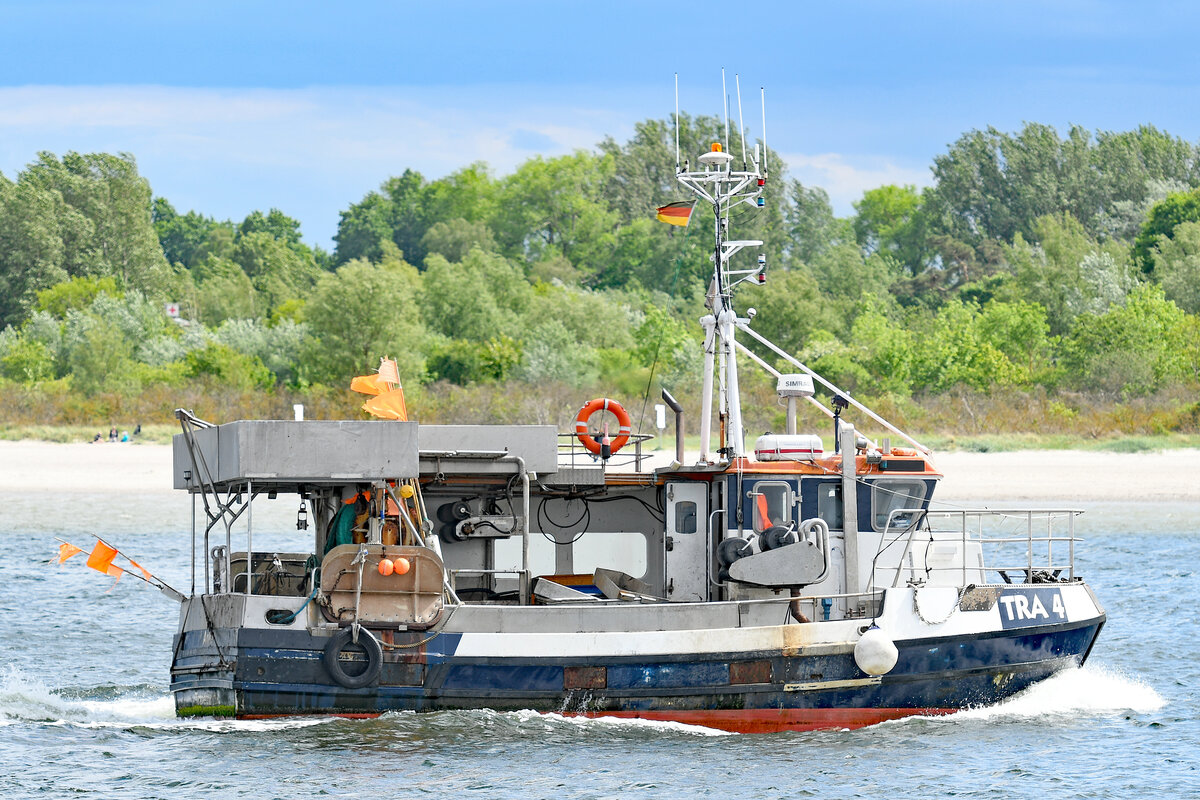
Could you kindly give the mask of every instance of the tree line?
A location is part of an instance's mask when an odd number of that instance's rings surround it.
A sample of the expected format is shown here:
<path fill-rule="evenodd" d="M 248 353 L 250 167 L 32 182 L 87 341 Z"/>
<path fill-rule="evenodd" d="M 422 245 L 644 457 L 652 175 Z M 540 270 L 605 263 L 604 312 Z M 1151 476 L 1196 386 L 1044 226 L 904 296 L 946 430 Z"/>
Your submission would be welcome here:
<path fill-rule="evenodd" d="M 675 132 L 671 120 L 646 120 L 625 143 L 608 138 L 589 151 L 530 159 L 504 177 L 475 162 L 434 181 L 407 169 L 341 212 L 333 253 L 303 243 L 299 223 L 280 210 L 255 211 L 239 222 L 179 211 L 152 191 L 130 154 L 42 154 L 13 180 L 0 174 L 0 382 L 47 393 L 135 395 L 153 386 L 308 392 L 343 386 L 387 355 L 397 358 L 404 381 L 419 399 L 422 386 L 557 385 L 642 395 L 652 383 L 691 392 L 699 376 L 698 325 L 710 269 L 711 210 L 698 206 L 687 229 L 656 222 L 654 208 L 682 196 L 675 184 Z M 756 308 L 755 328 L 857 395 L 907 397 L 1000 386 L 1099 395 L 1126 400 L 1200 382 L 1200 147 L 1149 126 L 1117 134 L 1030 124 L 1018 131 L 970 130 L 934 159 L 930 187 L 885 185 L 865 192 L 848 218 L 835 215 L 824 190 L 787 178 L 784 162 L 772 152 L 764 208 L 735 210 L 738 237 L 762 239 L 770 267 L 766 285 L 743 291 L 739 306 Z M 697 155 L 724 135 L 719 119 L 681 116 L 683 153 Z"/>

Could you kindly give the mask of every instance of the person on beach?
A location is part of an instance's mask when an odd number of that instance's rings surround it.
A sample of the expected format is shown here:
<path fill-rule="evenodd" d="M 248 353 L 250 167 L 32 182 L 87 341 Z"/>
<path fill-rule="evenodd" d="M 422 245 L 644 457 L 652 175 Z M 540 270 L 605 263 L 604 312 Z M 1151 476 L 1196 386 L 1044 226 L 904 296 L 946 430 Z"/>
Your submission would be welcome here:
<path fill-rule="evenodd" d="M 117 442 L 118 438 L 118 429 L 114 426 L 110 428 L 108 439 L 109 442 Z"/>

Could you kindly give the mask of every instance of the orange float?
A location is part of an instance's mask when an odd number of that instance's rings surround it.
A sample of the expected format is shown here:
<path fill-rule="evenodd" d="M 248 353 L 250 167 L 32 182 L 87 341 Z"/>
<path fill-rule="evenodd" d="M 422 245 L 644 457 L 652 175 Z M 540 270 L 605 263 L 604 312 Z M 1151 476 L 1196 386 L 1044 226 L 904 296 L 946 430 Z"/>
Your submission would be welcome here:
<path fill-rule="evenodd" d="M 590 452 L 597 455 L 601 453 L 601 443 L 588 432 L 588 421 L 597 411 L 607 411 L 615 415 L 619 425 L 617 437 L 613 440 L 610 446 L 610 452 L 615 453 L 627 443 L 631 433 L 631 418 L 624 408 L 616 401 L 608 398 L 597 398 L 585 404 L 581 409 L 576 417 L 575 432 L 582 445 Z"/>

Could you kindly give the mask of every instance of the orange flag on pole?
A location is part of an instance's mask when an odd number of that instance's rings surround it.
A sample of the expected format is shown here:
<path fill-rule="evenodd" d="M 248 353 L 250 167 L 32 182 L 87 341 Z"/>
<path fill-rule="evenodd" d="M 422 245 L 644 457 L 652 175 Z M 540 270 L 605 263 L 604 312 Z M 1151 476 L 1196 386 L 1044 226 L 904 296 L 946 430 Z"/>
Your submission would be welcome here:
<path fill-rule="evenodd" d="M 372 415 L 380 418 L 407 421 L 408 419 L 403 389 L 398 388 L 379 395 L 367 401 L 362 408 Z"/>
<path fill-rule="evenodd" d="M 82 551 L 82 549 L 69 543 L 64 542 L 59 545 L 58 555 L 52 561 L 52 563 L 63 564 L 66 560 Z"/>
<path fill-rule="evenodd" d="M 154 576 L 147 570 L 132 559 L 126 556 L 126 557 L 130 564 L 141 572 L 145 578 L 147 582 L 153 582 Z"/>
<path fill-rule="evenodd" d="M 98 540 L 87 560 L 87 566 L 107 575 L 112 575 L 114 570 L 120 572 L 119 568 L 113 566 L 112 563 L 118 552 L 116 548 L 111 547 L 101 540 Z"/>
<path fill-rule="evenodd" d="M 364 394 L 379 395 L 389 390 L 389 388 L 383 380 L 381 375 L 377 374 L 353 377 L 350 387 L 353 391 L 359 392 Z"/>
<path fill-rule="evenodd" d="M 400 382 L 398 374 L 398 366 L 396 361 L 385 357 L 381 359 L 381 363 L 378 372 L 380 379 L 392 385 L 399 386 Z"/>

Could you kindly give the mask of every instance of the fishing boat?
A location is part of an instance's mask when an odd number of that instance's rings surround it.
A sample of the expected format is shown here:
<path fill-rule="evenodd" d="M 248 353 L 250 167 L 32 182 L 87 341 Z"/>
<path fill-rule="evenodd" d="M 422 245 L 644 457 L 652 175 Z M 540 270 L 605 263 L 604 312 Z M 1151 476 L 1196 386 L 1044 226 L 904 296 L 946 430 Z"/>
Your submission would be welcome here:
<path fill-rule="evenodd" d="M 735 159 L 725 141 L 676 168 L 679 184 L 714 212 L 712 274 L 702 326 L 704 359 L 697 454 L 683 452 L 683 408 L 666 390 L 662 398 L 676 416 L 676 450 L 670 463 L 653 465 L 621 404 L 604 397 L 583 404 L 572 432 L 539 425 L 425 425 L 394 412 L 391 419 L 328 421 L 242 420 L 215 425 L 181 409 L 173 453 L 175 487 L 193 495 L 192 587 L 183 600 L 170 668 L 177 714 L 257 718 L 290 715 L 376 716 L 387 712 L 492 709 L 677 721 L 739 732 L 847 728 L 995 703 L 1087 658 L 1105 621 L 1104 609 L 1075 568 L 1075 509 L 961 509 L 933 502 L 941 474 L 928 448 L 755 331 L 752 307 L 739 314 L 734 297 L 767 279 L 764 257 L 739 268 L 738 254 L 763 242 L 730 238 L 731 209 L 761 206 L 768 174 L 765 143 Z M 787 414 L 786 430 L 746 442 L 738 369 L 747 362 L 771 374 Z M 293 550 L 255 549 L 254 507 L 284 495 L 299 503 Z M 797 429 L 801 401 L 827 415 L 831 439 Z M 399 391 L 386 361 L 368 382 L 384 397 Z"/>

